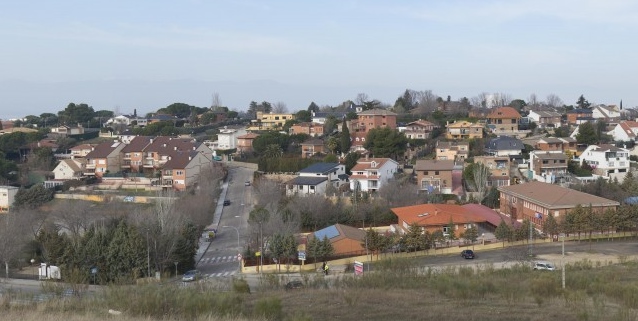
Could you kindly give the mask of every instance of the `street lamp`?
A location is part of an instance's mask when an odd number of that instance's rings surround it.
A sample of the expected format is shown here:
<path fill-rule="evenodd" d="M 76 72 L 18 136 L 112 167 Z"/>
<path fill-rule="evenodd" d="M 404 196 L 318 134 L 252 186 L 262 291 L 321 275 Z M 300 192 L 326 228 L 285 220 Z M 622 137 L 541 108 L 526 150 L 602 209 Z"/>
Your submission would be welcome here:
<path fill-rule="evenodd" d="M 231 226 L 222 226 L 222 228 L 231 228 L 235 230 L 237 234 L 237 238 L 238 254 L 242 254 L 240 253 L 241 251 L 240 240 L 240 236 L 238 228 Z M 239 260 L 239 266 L 241 272 L 241 260 Z M 262 254 L 263 256 L 263 253 L 259 253 L 261 254 L 260 257 L 260 259 Z M 260 271 L 261 273 L 261 268 Z"/>
<path fill-rule="evenodd" d="M 176 261 L 174 262 L 175 266 L 175 276 L 179 275 L 178 274 L 178 263 L 180 262 Z"/>
<path fill-rule="evenodd" d="M 35 259 L 32 258 L 30 261 L 32 267 L 32 269 L 35 262 Z M 34 275 L 34 280 L 36 277 L 36 271 L 34 270 L 33 269 L 34 273 L 33 271 Z"/>
<path fill-rule="evenodd" d="M 562 256 L 561 263 L 562 267 L 561 271 L 562 277 L 562 288 L 565 289 L 565 272 L 566 274 L 565 267 L 565 234 L 562 234 Z"/>

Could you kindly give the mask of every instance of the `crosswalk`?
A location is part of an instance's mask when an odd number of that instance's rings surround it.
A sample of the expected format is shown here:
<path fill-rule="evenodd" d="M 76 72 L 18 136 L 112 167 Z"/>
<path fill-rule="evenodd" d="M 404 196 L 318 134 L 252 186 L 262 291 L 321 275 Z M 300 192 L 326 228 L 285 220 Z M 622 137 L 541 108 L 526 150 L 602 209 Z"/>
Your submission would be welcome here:
<path fill-rule="evenodd" d="M 207 274 L 208 279 L 209 278 L 222 277 L 229 277 L 235 275 L 237 271 L 224 271 L 226 272 L 222 272 Z"/>
<path fill-rule="evenodd" d="M 225 262 L 237 262 L 238 260 L 237 256 L 232 255 L 230 256 L 225 256 L 207 257 L 203 257 L 199 262 L 199 264 L 211 264 Z"/>

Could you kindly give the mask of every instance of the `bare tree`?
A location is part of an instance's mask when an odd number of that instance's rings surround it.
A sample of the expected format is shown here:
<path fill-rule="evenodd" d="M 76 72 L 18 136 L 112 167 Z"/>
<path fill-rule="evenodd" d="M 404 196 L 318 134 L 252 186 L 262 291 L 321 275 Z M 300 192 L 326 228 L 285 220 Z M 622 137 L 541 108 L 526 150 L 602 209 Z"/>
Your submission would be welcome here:
<path fill-rule="evenodd" d="M 473 172 L 473 177 L 475 186 L 475 190 L 476 190 L 478 194 L 479 202 L 481 202 L 485 196 L 488 186 L 489 177 L 491 173 L 490 169 L 482 163 L 479 163 L 475 165 Z"/>
<path fill-rule="evenodd" d="M 279 101 L 275 103 L 273 107 L 273 113 L 287 113 L 288 111 L 287 105 L 283 102 L 281 101 Z"/>
<path fill-rule="evenodd" d="M 290 202 L 288 207 L 295 217 L 298 217 L 300 221 L 307 227 L 311 227 L 316 230 L 318 226 L 322 226 L 325 222 L 329 220 L 329 215 L 332 205 L 330 201 L 324 197 L 317 195 L 307 195 L 302 197 L 294 197 Z"/>
<path fill-rule="evenodd" d="M 403 206 L 416 205 L 420 200 L 418 193 L 418 186 L 405 179 L 390 179 L 379 189 L 378 194 L 381 198 L 387 202 L 388 207 L 399 207 Z M 399 193 L 396 191 L 402 191 Z"/>
<path fill-rule="evenodd" d="M 538 107 L 539 103 L 540 103 L 537 98 L 537 96 L 535 93 L 531 93 L 529 97 L 527 103 L 528 106 L 534 107 Z"/>
<path fill-rule="evenodd" d="M 211 108 L 222 107 L 222 102 L 219 93 L 215 92 L 212 96 L 212 101 Z"/>
<path fill-rule="evenodd" d="M 277 212 L 278 207 L 283 195 L 283 192 L 281 187 L 281 183 L 277 181 L 268 179 L 258 179 L 253 186 L 253 191 L 255 198 L 255 207 L 263 207 L 271 213 Z"/>
<path fill-rule="evenodd" d="M 9 263 L 14 260 L 20 255 L 23 248 L 29 238 L 29 233 L 28 224 L 20 212 L 13 211 L 6 214 L 0 215 L 0 260 L 5 264 L 5 277 L 9 278 Z"/>
<path fill-rule="evenodd" d="M 500 107 L 509 105 L 512 100 L 511 95 L 503 93 L 495 93 L 491 95 L 491 101 L 490 105 L 493 107 Z"/>
<path fill-rule="evenodd" d="M 471 105 L 476 107 L 483 108 L 487 107 L 489 94 L 486 92 L 482 92 L 477 95 L 477 96 L 470 98 Z"/>
<path fill-rule="evenodd" d="M 61 231 L 69 234 L 72 240 L 78 240 L 96 219 L 95 214 L 98 212 L 93 209 L 96 205 L 88 201 L 67 200 L 62 200 L 56 204 L 51 213 L 53 218 L 53 222 Z"/>
<path fill-rule="evenodd" d="M 563 106 L 564 104 L 560 97 L 552 93 L 553 94 L 549 94 L 546 99 L 546 104 L 554 108 Z"/>
<path fill-rule="evenodd" d="M 365 93 L 358 93 L 356 98 L 355 99 L 355 103 L 358 105 L 364 105 L 364 103 L 370 100 L 368 95 Z"/>
<path fill-rule="evenodd" d="M 426 90 L 424 91 L 420 91 L 413 94 L 416 99 L 418 99 L 418 107 L 414 109 L 416 114 L 422 115 L 436 111 L 438 105 L 437 100 L 438 96 L 434 94 L 431 90 Z"/>

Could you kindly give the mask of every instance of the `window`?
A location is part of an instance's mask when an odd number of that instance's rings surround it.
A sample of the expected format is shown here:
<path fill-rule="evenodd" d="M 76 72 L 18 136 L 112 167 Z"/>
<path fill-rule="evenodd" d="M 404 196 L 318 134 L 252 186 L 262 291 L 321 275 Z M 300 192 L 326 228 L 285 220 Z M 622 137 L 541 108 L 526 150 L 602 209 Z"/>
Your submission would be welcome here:
<path fill-rule="evenodd" d="M 435 175 L 439 175 L 439 171 L 435 171 Z"/>
<path fill-rule="evenodd" d="M 176 175 L 181 176 L 179 175 L 184 175 L 184 171 L 178 170 L 177 172 L 176 170 Z"/>
<path fill-rule="evenodd" d="M 424 171 L 423 174 L 425 175 L 429 175 L 429 172 L 428 171 Z"/>

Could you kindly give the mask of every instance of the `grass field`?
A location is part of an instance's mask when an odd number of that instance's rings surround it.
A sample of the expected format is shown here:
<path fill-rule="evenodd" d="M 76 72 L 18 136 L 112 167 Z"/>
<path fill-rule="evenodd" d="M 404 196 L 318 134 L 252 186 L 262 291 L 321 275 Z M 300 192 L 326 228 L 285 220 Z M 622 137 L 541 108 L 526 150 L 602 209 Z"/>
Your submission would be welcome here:
<path fill-rule="evenodd" d="M 68 321 L 83 320 L 416 320 L 561 320 L 638 320 L 638 262 L 630 261 L 606 265 L 585 260 L 567 265 L 566 290 L 561 288 L 561 271 L 534 271 L 526 264 L 498 270 L 492 266 L 458 267 L 437 271 L 417 267 L 409 260 L 396 259 L 383 261 L 378 266 L 378 271 L 362 277 L 345 276 L 330 280 L 314 274 L 304 276 L 305 289 L 285 291 L 283 278 L 268 276 L 263 280 L 258 292 L 250 294 L 244 280 L 235 280 L 232 286 L 226 281 L 219 283 L 195 283 L 187 287 L 173 285 L 113 286 L 99 294 L 74 296 L 37 303 L 12 304 L 8 294 L 0 302 L 0 320 Z M 122 314 L 115 316 L 108 313 L 109 309 L 118 311 Z"/>

